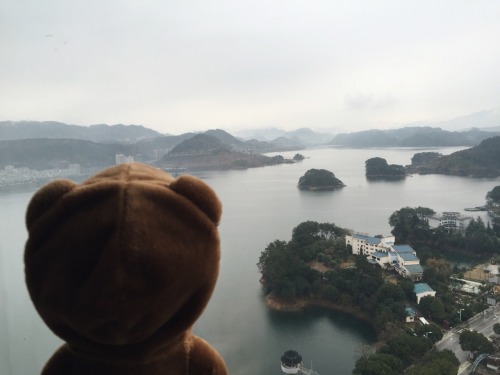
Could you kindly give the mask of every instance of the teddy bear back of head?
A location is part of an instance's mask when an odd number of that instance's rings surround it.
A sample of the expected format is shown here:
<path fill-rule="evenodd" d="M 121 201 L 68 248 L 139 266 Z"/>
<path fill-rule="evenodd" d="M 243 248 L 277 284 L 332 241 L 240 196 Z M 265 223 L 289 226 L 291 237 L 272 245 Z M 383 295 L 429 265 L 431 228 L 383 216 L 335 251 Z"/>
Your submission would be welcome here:
<path fill-rule="evenodd" d="M 192 176 L 182 176 L 176 179 L 166 173 L 138 163 L 130 163 L 109 168 L 80 184 L 64 180 L 54 181 L 41 188 L 33 197 L 28 207 L 26 221 L 29 234 L 25 249 L 25 270 L 28 289 L 35 307 L 46 324 L 75 350 L 92 357 L 108 360 L 149 360 L 179 343 L 202 312 L 211 296 L 218 274 L 220 253 L 217 227 L 221 214 L 221 205 L 215 193 L 202 181 Z"/>

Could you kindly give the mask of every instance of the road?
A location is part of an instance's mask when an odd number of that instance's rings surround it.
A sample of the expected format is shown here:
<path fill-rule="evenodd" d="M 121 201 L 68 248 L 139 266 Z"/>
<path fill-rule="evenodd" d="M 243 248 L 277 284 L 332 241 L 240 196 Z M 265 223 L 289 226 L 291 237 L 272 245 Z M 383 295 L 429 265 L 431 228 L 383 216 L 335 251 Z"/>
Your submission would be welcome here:
<path fill-rule="evenodd" d="M 448 332 L 445 333 L 441 341 L 437 342 L 435 346 L 437 350 L 449 349 L 454 352 L 461 364 L 459 370 L 458 375 L 467 375 L 472 364 L 468 361 L 469 355 L 469 351 L 465 352 L 460 348 L 459 339 L 460 332 L 464 329 L 474 330 L 488 337 L 493 334 L 493 325 L 498 322 L 500 322 L 500 307 L 497 306 L 489 308 L 482 313 L 478 314 L 459 326 L 453 328 Z"/>

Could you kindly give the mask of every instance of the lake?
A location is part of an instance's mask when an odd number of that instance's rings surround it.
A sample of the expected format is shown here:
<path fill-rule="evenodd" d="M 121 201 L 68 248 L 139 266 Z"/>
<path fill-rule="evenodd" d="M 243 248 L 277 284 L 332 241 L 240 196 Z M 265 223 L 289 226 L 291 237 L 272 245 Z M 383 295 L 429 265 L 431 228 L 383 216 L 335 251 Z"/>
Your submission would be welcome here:
<path fill-rule="evenodd" d="M 438 175 L 412 176 L 400 181 L 388 182 L 369 182 L 364 175 L 364 164 L 367 159 L 377 156 L 385 158 L 389 164 L 409 164 L 414 152 L 435 151 L 448 154 L 460 148 L 409 149 L 366 149 L 324 148 L 299 151 L 307 158 L 299 163 L 235 171 L 211 171 L 196 174 L 216 190 L 223 204 L 223 215 L 220 227 L 222 255 L 220 277 L 214 294 L 206 310 L 195 326 L 194 331 L 218 349 L 225 359 L 231 374 L 260 374 L 265 375 L 280 374 L 280 356 L 288 349 L 298 350 L 308 368 L 312 365 L 322 375 L 351 373 L 356 360 L 375 337 L 369 325 L 346 314 L 314 308 L 298 313 L 281 313 L 270 311 L 265 306 L 256 265 L 261 251 L 271 242 L 277 239 L 288 241 L 295 226 L 306 220 L 331 223 L 371 234 L 390 235 L 389 216 L 395 211 L 406 206 L 426 206 L 438 211 L 456 211 L 488 220 L 485 212 L 466 213 L 463 208 L 484 205 L 486 193 L 500 183 L 500 178 L 472 178 Z M 60 342 L 43 324 L 33 308 L 25 287 L 22 258 L 26 233 L 23 216 L 32 193 L 0 194 L 0 301 L 2 308 L 0 314 L 0 374 L 24 375 L 38 373 Z M 323 168 L 331 171 L 347 185 L 342 190 L 326 192 L 299 191 L 296 186 L 300 177 L 310 168 Z M 291 158 L 296 152 L 279 153 Z"/>

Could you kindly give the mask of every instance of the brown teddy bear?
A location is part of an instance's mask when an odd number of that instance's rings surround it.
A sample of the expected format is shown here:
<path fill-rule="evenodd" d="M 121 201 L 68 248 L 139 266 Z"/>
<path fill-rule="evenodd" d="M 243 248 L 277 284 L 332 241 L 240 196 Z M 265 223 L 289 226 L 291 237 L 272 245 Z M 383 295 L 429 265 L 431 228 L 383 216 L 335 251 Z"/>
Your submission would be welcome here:
<path fill-rule="evenodd" d="M 80 184 L 65 180 L 56 180 L 43 187 L 34 195 L 27 209 L 26 221 L 29 234 L 25 250 L 26 281 L 31 298 L 39 314 L 51 330 L 66 342 L 52 357 L 44 367 L 42 374 L 128 375 L 181 374 L 228 374 L 223 359 L 209 344 L 191 333 L 191 328 L 209 301 L 218 276 L 220 245 L 217 227 L 221 214 L 221 205 L 215 193 L 202 181 L 192 176 L 182 176 L 176 179 L 164 172 L 137 162 L 108 168 Z"/>

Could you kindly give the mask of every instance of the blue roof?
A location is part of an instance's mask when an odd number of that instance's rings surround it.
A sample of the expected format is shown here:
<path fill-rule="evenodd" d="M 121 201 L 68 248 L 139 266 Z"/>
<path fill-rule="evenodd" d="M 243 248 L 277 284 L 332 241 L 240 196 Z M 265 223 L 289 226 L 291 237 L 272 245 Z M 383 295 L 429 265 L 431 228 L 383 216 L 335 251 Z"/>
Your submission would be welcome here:
<path fill-rule="evenodd" d="M 403 253 L 414 252 L 414 249 L 409 245 L 395 245 L 391 247 L 395 250 L 395 251 L 399 253 Z"/>
<path fill-rule="evenodd" d="M 414 287 L 414 291 L 417 295 L 418 294 L 426 292 L 433 292 L 434 290 L 426 283 L 416 283 Z"/>
<path fill-rule="evenodd" d="M 364 240 L 368 243 L 373 244 L 380 244 L 381 240 L 380 238 L 369 236 L 358 234 L 356 234 L 352 237 L 357 238 L 363 240 Z"/>
<path fill-rule="evenodd" d="M 419 260 L 418 256 L 417 258 L 413 253 L 403 253 L 398 255 L 405 261 L 412 261 Z"/>
<path fill-rule="evenodd" d="M 414 310 L 410 307 L 406 307 L 405 309 L 407 317 L 408 316 L 414 316 L 416 315 Z"/>
<path fill-rule="evenodd" d="M 388 256 L 388 253 L 384 252 L 382 252 L 376 251 L 378 252 L 374 252 L 372 255 L 379 258 L 386 257 Z"/>

